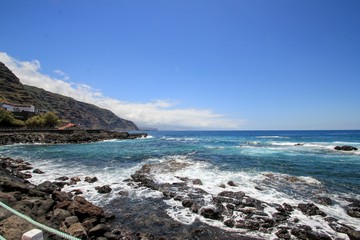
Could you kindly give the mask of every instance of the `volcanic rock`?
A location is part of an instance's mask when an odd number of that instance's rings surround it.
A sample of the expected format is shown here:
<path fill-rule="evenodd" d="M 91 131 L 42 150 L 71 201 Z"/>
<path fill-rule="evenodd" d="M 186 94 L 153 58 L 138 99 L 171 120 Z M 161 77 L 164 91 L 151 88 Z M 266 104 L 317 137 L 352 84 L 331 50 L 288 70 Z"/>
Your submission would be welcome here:
<path fill-rule="evenodd" d="M 355 151 L 359 150 L 355 147 L 346 145 L 344 146 L 337 146 L 333 149 L 340 151 Z"/>
<path fill-rule="evenodd" d="M 102 186 L 98 186 L 94 188 L 98 191 L 98 193 L 102 194 L 109 193 L 112 191 L 111 187 L 109 185 L 106 185 Z"/>

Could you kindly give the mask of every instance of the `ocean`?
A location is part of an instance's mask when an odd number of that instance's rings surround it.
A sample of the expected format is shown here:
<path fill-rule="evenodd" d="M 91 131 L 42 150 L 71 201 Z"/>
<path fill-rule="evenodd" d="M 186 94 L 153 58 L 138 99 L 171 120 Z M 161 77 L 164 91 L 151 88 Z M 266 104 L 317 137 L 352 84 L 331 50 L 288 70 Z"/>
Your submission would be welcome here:
<path fill-rule="evenodd" d="M 41 169 L 45 174 L 33 174 L 31 181 L 38 184 L 45 180 L 53 180 L 62 176 L 78 176 L 83 179 L 87 176 L 95 176 L 100 180 L 93 184 L 82 181 L 76 185 L 64 187 L 65 191 L 81 189 L 87 199 L 102 206 L 111 206 L 112 201 L 120 197 L 119 191 L 126 191 L 129 198 L 137 200 L 162 199 L 162 192 L 128 183 L 131 176 L 145 164 L 165 164 L 169 162 L 185 163 L 182 168 L 174 169 L 163 168 L 152 173 L 155 182 L 171 184 L 185 178 L 201 180 L 200 188 L 210 195 L 215 195 L 224 190 L 224 186 L 233 191 L 241 191 L 253 198 L 270 204 L 285 203 L 296 206 L 300 203 L 314 203 L 329 216 L 333 216 L 341 222 L 360 231 L 360 219 L 349 216 L 346 212 L 346 207 L 349 203 L 347 199 L 360 199 L 360 150 L 347 152 L 334 150 L 335 146 L 351 145 L 360 149 L 360 131 L 152 131 L 147 138 L 131 140 L 112 140 L 88 144 L 40 145 L 16 145 L 0 147 L 0 155 L 21 158 L 33 164 L 35 168 Z M 206 224 L 229 231 L 236 231 L 217 221 L 211 221 L 189 211 L 174 200 L 163 200 L 167 215 L 178 222 L 189 225 L 196 221 L 202 221 Z M 329 227 L 328 223 L 321 218 L 304 216 L 300 211 L 294 211 L 294 215 L 299 221 L 318 229 L 334 238 L 347 239 L 347 235 L 336 232 Z M 100 194 L 94 189 L 95 185 L 110 185 L 113 190 L 110 194 Z M 269 239 L 277 237 L 272 233 L 258 233 L 253 231 L 248 234 Z M 329 205 L 321 205 L 316 202 L 319 197 L 329 197 L 333 203 Z M 228 181 L 233 181 L 235 186 L 228 186 Z"/>

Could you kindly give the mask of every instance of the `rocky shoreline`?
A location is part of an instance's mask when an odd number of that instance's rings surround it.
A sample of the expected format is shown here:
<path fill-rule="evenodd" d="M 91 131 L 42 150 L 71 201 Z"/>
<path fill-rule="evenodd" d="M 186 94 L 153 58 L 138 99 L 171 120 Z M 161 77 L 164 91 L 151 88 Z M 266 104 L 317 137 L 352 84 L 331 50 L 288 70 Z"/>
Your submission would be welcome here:
<path fill-rule="evenodd" d="M 353 227 L 345 224 L 334 217 L 327 216 L 317 205 L 333 205 L 333 200 L 327 197 L 317 198 L 316 204 L 306 202 L 293 205 L 286 203 L 270 203 L 248 196 L 245 192 L 232 190 L 238 183 L 231 181 L 220 187 L 225 189 L 217 194 L 210 194 L 201 188 L 203 182 L 199 179 L 177 176 L 176 171 L 189 167 L 188 163 L 173 160 L 161 163 L 144 164 L 140 169 L 131 175 L 131 179 L 124 180 L 135 189 L 143 188 L 161 193 L 162 198 L 138 199 L 129 196 L 129 192 L 123 191 L 118 192 L 118 197 L 101 208 L 96 206 L 83 198 L 81 189 L 70 192 L 65 192 L 61 190 L 65 185 L 75 186 L 80 180 L 90 184 L 96 182 L 98 178 L 90 176 L 82 179 L 76 176 L 66 176 L 58 178 L 54 182 L 46 181 L 37 185 L 31 184 L 27 179 L 31 178 L 33 174 L 42 174 L 41 169 L 35 169 L 28 163 L 20 159 L 0 158 L 0 201 L 44 224 L 63 231 L 82 239 L 112 240 L 119 239 L 180 239 L 239 239 L 248 240 L 263 239 L 255 236 L 269 236 L 273 239 L 302 239 L 307 240 L 324 239 L 345 239 L 356 240 L 360 239 L 360 232 Z M 0 207 L 0 234 L 7 239 L 20 239 L 23 233 L 34 228 L 31 224 L 13 215 Z M 302 223 L 291 215 L 296 211 L 306 216 L 323 219 L 333 231 L 343 234 L 344 238 L 333 237 L 312 226 Z M 198 217 L 190 224 L 183 224 L 171 218 L 166 210 L 169 206 L 166 201 L 177 202 L 180 208 L 186 209 Z M 348 215 L 354 218 L 360 218 L 360 201 L 356 199 L 346 199 L 349 203 L 345 209 Z M 173 172 L 180 182 L 168 183 L 158 183 L 153 176 L 162 172 Z M 94 186 L 99 194 L 112 192 L 111 185 Z M 55 236 L 45 232 L 45 239 L 61 239 Z M 300 181 L 295 177 L 285 179 L 290 182 Z M 276 177 L 268 173 L 267 178 L 272 179 Z M 199 220 L 211 221 L 210 225 Z M 269 212 L 269 207 L 275 211 Z M 211 225 L 222 226 L 221 228 Z"/>
<path fill-rule="evenodd" d="M 46 181 L 38 185 L 31 184 L 26 178 L 31 178 L 30 172 L 23 173 L 24 170 L 32 170 L 32 166 L 28 163 L 20 159 L 4 158 L 0 158 L 0 200 L 7 205 L 41 223 L 53 228 L 58 229 L 71 235 L 83 239 L 125 239 L 120 229 L 110 229 L 109 224 L 115 217 L 112 213 L 92 204 L 82 197 L 72 193 L 60 191 L 65 184 L 76 184 L 80 179 L 75 178 L 67 182 L 61 180 L 54 182 Z M 36 227 L 21 218 L 14 215 L 0 206 L 0 235 L 9 240 L 16 240 L 21 239 L 22 234 Z M 45 239 L 62 239 L 45 231 L 44 233 Z M 41 174 L 41 170 L 33 170 L 33 174 Z"/>
<path fill-rule="evenodd" d="M 138 138 L 147 137 L 147 133 L 139 133 L 117 132 L 101 130 L 37 130 L 19 131 L 13 130 L 15 131 L 0 131 L 0 145 L 23 144 L 32 144 L 36 143 L 45 144 L 64 144 L 71 143 L 69 144 L 86 143 L 95 142 L 114 139 L 133 139 Z"/>
<path fill-rule="evenodd" d="M 360 240 L 360 231 L 343 223 L 338 219 L 329 216 L 319 208 L 316 204 L 329 206 L 334 204 L 333 200 L 327 197 L 317 197 L 314 203 L 305 202 L 294 205 L 286 203 L 272 203 L 263 201 L 250 197 L 244 192 L 230 190 L 238 184 L 230 181 L 225 185 L 219 186 L 225 189 L 216 195 L 208 193 L 201 188 L 202 183 L 200 179 L 185 178 L 177 176 L 180 182 L 170 183 L 158 183 L 153 177 L 157 174 L 163 171 L 176 171 L 179 169 L 184 168 L 186 164 L 174 161 L 170 161 L 165 163 L 146 164 L 131 176 L 133 181 L 139 187 L 144 187 L 161 192 L 164 199 L 175 201 L 198 216 L 228 227 L 230 229 L 241 229 L 249 233 L 257 232 L 271 235 L 278 239 L 297 239 L 316 240 L 347 239 L 345 238 L 331 237 L 319 228 L 315 228 L 300 222 L 298 218 L 291 215 L 296 211 L 310 218 L 317 218 L 326 223 L 333 230 L 346 236 L 351 240 Z M 349 204 L 344 208 L 349 217 L 360 218 L 360 199 L 345 199 Z M 294 177 L 289 178 L 285 180 L 293 183 L 301 180 Z M 267 178 L 276 178 L 272 174 L 268 174 Z M 242 239 L 228 237 L 223 239 Z M 269 208 L 275 209 L 270 213 Z"/>

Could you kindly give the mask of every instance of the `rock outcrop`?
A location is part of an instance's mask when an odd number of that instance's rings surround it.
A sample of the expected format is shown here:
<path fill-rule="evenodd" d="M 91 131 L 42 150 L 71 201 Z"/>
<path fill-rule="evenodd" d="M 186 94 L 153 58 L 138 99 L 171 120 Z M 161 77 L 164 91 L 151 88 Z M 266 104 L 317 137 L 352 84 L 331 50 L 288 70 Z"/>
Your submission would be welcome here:
<path fill-rule="evenodd" d="M 346 145 L 344 146 L 337 146 L 333 149 L 340 151 L 357 151 L 358 149 L 358 148 L 351 146 Z"/>
<path fill-rule="evenodd" d="M 19 143 L 32 143 L 57 144 L 72 143 L 70 144 L 96 142 L 105 140 L 114 139 L 132 139 L 144 137 L 148 135 L 143 133 L 135 134 L 130 134 L 126 132 L 114 132 L 98 130 L 99 131 L 73 130 L 56 130 L 52 131 L 32 131 L 0 132 L 0 145 L 9 145 Z"/>

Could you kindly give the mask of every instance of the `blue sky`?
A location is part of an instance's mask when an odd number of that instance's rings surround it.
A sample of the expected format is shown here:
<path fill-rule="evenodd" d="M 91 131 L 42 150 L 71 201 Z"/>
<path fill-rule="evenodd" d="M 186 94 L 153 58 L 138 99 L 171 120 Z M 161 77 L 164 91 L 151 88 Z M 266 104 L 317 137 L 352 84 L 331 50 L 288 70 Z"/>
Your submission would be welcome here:
<path fill-rule="evenodd" d="M 149 126 L 167 129 L 360 129 L 360 0 L 234 0 L 218 1 L 206 0 L 102 1 L 60 0 L 38 1 L 2 0 L 2 22 L 0 42 L 1 61 L 6 62 L 24 83 L 38 86 L 85 101 L 109 108 L 121 117 L 133 120 L 140 126 Z"/>

